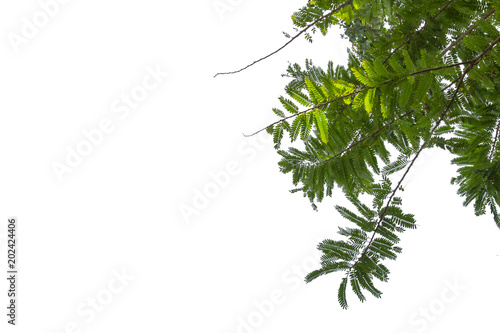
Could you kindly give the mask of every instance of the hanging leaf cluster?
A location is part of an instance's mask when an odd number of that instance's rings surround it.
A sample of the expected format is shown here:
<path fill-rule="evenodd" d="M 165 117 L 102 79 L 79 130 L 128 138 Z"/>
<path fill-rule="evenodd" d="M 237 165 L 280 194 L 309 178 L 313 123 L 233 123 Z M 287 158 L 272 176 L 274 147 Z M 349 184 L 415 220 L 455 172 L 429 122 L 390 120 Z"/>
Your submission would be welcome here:
<path fill-rule="evenodd" d="M 416 2 L 384 0 L 380 1 L 311 1 L 292 16 L 296 28 L 303 28 L 315 22 L 311 34 L 317 29 L 324 35 L 332 25 L 340 25 L 354 47 L 349 51 L 348 66 L 336 66 L 331 61 L 325 70 L 307 60 L 304 68 L 296 64 L 290 64 L 285 75 L 291 79 L 285 87 L 285 96 L 278 97 L 281 105 L 273 110 L 280 120 L 265 129 L 274 136 L 275 147 L 282 158 L 279 165 L 282 172 L 291 174 L 295 192 L 303 192 L 314 208 L 338 186 L 359 212 L 354 212 L 345 207 L 336 207 L 341 216 L 356 226 L 340 228 L 339 233 L 345 240 L 325 240 L 317 246 L 323 253 L 321 267 L 306 276 L 307 283 L 324 274 L 341 271 L 345 274 L 338 291 L 338 300 L 343 309 L 348 307 L 346 292 L 350 288 L 360 301 L 365 301 L 364 289 L 377 298 L 383 293 L 374 285 L 374 279 L 387 282 L 389 271 L 382 262 L 387 259 L 394 260 L 400 251 L 398 233 L 416 226 L 414 216 L 404 212 L 397 194 L 404 178 L 424 149 L 439 147 L 456 155 L 452 162 L 459 166 L 458 175 L 450 181 L 458 186 L 458 194 L 464 197 L 464 205 L 473 204 L 477 216 L 490 212 L 500 228 L 500 61 L 500 52 L 496 46 L 500 40 L 498 1 L 434 1 Z M 361 202 L 360 194 L 373 195 L 373 203 L 371 208 Z M 401 170 L 403 175 L 396 184 L 391 184 L 388 176 Z M 286 138 L 289 148 L 281 149 L 282 143 Z M 301 149 L 293 144 L 301 140 Z M 390 151 L 397 151 L 397 156 L 391 156 Z M 317 21 L 326 14 L 327 18 Z"/>

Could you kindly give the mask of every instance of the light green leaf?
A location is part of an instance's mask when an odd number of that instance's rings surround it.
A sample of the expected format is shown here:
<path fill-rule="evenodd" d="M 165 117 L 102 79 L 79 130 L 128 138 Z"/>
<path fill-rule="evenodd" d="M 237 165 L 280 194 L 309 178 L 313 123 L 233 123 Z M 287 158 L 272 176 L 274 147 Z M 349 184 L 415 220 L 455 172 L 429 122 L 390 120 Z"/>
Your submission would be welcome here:
<path fill-rule="evenodd" d="M 326 116 L 323 111 L 317 109 L 314 113 L 315 118 L 317 127 L 319 131 L 320 137 L 323 142 L 326 143 L 328 142 L 328 124 Z"/>

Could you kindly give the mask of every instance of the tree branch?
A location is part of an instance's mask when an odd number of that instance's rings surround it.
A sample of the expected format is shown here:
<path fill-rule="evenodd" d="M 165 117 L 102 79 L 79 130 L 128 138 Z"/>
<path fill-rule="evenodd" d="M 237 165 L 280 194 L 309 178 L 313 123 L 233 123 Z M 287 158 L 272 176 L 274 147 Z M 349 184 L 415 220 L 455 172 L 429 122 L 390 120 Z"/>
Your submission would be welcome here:
<path fill-rule="evenodd" d="M 422 151 L 427 145 L 432 137 L 432 135 L 438 127 L 448 112 L 450 108 L 456 97 L 460 87 L 466 74 L 471 68 L 471 64 L 468 69 L 461 76 L 461 78 L 450 101 L 441 115 L 439 119 L 431 130 L 428 138 L 420 147 L 416 153 L 410 164 L 405 171 L 405 172 L 392 192 L 385 206 L 380 215 L 375 228 L 369 241 L 364 250 L 354 263 L 351 266 L 349 272 L 359 262 L 368 251 L 376 235 L 378 230 L 381 225 L 387 211 L 397 191 L 400 187 L 403 181 L 407 175 Z"/>
<path fill-rule="evenodd" d="M 381 214 L 380 215 L 372 235 L 367 245 L 362 253 L 350 267 L 348 273 L 352 270 L 355 265 L 360 261 L 367 252 L 370 247 L 387 211 L 391 202 L 397 191 L 400 187 L 404 179 L 407 175 L 422 151 L 428 144 L 433 134 L 448 113 L 458 93 L 459 89 L 463 82 L 466 75 L 485 55 L 489 53 L 496 44 L 500 42 L 500 36 L 495 41 L 488 46 L 482 53 L 469 62 L 469 64 L 460 76 L 457 86 L 452 97 L 435 125 L 431 130 L 427 139 L 420 147 L 395 188 L 392 192 Z"/>
<path fill-rule="evenodd" d="M 431 68 L 426 69 L 411 73 L 403 77 L 404 78 L 405 78 L 432 71 L 436 71 L 438 70 L 445 69 L 458 66 L 469 64 L 473 62 L 475 58 L 474 59 L 467 61 L 449 65 Z"/>
<path fill-rule="evenodd" d="M 255 61 L 254 62 L 239 70 L 230 72 L 217 73 L 214 78 L 219 75 L 223 75 L 232 74 L 238 73 L 254 65 L 259 62 L 264 60 L 277 53 L 283 49 L 291 43 L 297 38 L 313 26 L 328 17 L 332 15 L 353 2 L 353 0 L 348 0 L 338 7 L 329 12 L 316 20 L 307 26 L 297 34 L 281 47 L 275 51 L 260 59 Z"/>

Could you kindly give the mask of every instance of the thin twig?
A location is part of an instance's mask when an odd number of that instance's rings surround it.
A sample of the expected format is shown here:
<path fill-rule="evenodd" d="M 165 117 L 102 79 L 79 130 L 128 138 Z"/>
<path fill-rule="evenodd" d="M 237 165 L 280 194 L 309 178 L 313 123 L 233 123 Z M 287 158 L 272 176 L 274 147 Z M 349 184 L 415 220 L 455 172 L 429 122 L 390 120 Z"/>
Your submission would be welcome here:
<path fill-rule="evenodd" d="M 332 15 L 353 2 L 353 0 L 349 0 L 344 3 L 335 9 L 329 12 L 316 20 L 307 26 L 297 34 L 281 47 L 275 51 L 260 59 L 255 61 L 254 62 L 239 70 L 230 72 L 217 73 L 214 78 L 219 75 L 223 75 L 232 74 L 238 73 L 254 65 L 259 62 L 264 60 L 277 53 L 283 49 L 291 43 L 297 38 L 313 26 L 319 22 Z"/>
<path fill-rule="evenodd" d="M 467 61 L 449 65 L 431 68 L 426 69 L 415 72 L 412 73 L 405 76 L 404 78 L 417 75 L 420 74 L 431 71 L 435 71 L 443 69 L 445 69 L 462 65 L 464 65 L 472 63 L 474 60 L 475 59 L 468 61 Z"/>
<path fill-rule="evenodd" d="M 458 77 L 447 86 L 440 91 L 443 92 L 450 87 L 459 80 L 460 77 Z"/>

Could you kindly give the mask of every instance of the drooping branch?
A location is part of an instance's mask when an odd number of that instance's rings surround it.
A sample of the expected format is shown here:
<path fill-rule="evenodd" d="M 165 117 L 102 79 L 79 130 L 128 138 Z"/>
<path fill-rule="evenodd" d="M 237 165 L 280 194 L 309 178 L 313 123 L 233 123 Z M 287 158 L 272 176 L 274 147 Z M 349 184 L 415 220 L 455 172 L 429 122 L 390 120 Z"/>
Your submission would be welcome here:
<path fill-rule="evenodd" d="M 364 256 L 368 251 L 370 247 L 390 205 L 397 191 L 422 151 L 428 144 L 433 134 L 445 117 L 449 111 L 468 72 L 487 54 L 492 50 L 494 46 L 500 42 L 500 36 L 495 41 L 488 46 L 482 53 L 469 62 L 469 64 L 460 76 L 455 91 L 445 109 L 430 132 L 428 137 L 420 147 L 401 178 L 389 197 L 389 198 L 377 221 L 376 226 L 372 233 L 372 235 L 365 248 L 361 254 L 351 266 L 347 274 L 351 271 L 354 267 Z"/>
<path fill-rule="evenodd" d="M 455 46 L 465 37 L 473 31 L 477 26 L 476 24 L 472 24 L 467 31 L 456 40 L 448 46 L 445 50 L 440 53 L 440 55 L 444 55 L 445 54 Z M 480 18 L 481 20 L 485 20 L 495 12 L 495 9 L 492 9 L 489 11 Z"/>
<path fill-rule="evenodd" d="M 351 4 L 354 0 L 348 0 L 336 8 L 314 21 L 303 29 L 280 48 L 264 57 L 257 60 L 252 63 L 241 69 L 236 71 L 228 72 L 217 73 L 214 78 L 219 75 L 223 75 L 232 74 L 238 73 L 268 58 L 277 53 L 283 49 L 290 44 L 301 35 L 318 23 L 322 21 L 328 17 L 334 14 L 343 8 Z"/>
<path fill-rule="evenodd" d="M 455 99 L 458 93 L 460 87 L 464 79 L 467 72 L 473 67 L 472 63 L 463 73 L 460 78 L 459 82 L 452 97 L 436 123 L 429 133 L 429 136 L 419 148 L 415 154 L 414 158 L 412 160 L 390 195 L 388 200 L 377 221 L 376 226 L 372 233 L 371 237 L 360 256 L 356 260 L 350 267 L 349 273 L 354 267 L 365 255 L 368 252 L 378 230 L 381 225 L 387 211 L 396 193 L 400 187 L 403 181 L 413 166 L 420 154 L 423 150 L 428 144 L 433 134 L 440 124 L 444 119 Z"/>

